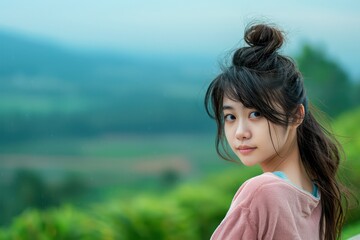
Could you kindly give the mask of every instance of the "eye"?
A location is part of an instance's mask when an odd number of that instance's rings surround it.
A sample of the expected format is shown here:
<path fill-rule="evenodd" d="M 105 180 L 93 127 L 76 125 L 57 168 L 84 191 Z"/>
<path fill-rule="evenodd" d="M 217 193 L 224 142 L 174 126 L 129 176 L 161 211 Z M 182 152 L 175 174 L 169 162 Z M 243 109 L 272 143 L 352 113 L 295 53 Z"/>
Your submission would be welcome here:
<path fill-rule="evenodd" d="M 249 118 L 255 119 L 253 118 L 257 119 L 255 118 L 259 118 L 263 115 L 258 111 L 254 111 L 249 114 Z"/>
<path fill-rule="evenodd" d="M 230 114 L 227 114 L 224 116 L 224 120 L 228 122 L 230 121 L 231 122 L 235 120 L 236 119 L 234 115 Z"/>

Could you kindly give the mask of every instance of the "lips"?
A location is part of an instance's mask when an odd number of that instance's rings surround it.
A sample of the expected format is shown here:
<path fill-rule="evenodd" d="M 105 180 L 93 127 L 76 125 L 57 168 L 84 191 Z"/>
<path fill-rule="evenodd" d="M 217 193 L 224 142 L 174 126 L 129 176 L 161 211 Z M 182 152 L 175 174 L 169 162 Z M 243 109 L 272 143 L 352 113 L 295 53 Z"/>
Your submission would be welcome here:
<path fill-rule="evenodd" d="M 249 154 L 255 150 L 256 148 L 257 147 L 253 147 L 244 145 L 242 146 L 237 147 L 237 150 L 243 155 Z"/>

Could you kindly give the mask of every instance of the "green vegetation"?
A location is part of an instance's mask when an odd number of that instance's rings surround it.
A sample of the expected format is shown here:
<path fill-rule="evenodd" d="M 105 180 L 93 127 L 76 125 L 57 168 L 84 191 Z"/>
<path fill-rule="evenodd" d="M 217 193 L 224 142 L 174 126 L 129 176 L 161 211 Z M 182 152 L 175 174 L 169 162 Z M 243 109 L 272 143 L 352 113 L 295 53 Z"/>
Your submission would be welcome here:
<path fill-rule="evenodd" d="M 0 174 L 4 182 L 0 182 L 0 191 L 8 193 L 0 195 L 0 224 L 8 224 L 11 218 L 29 207 L 43 209 L 69 202 L 79 205 L 83 205 L 106 198 L 133 195 L 140 191 L 165 191 L 186 180 L 201 178 L 210 173 L 231 167 L 218 160 L 213 147 L 213 136 L 205 135 L 176 135 L 134 136 L 118 137 L 112 136 L 93 139 L 64 139 L 42 140 L 19 143 L 10 143 L 0 151 Z"/>
<path fill-rule="evenodd" d="M 355 222 L 357 223 L 353 223 L 344 228 L 342 236 L 343 239 L 347 239 L 360 234 L 360 222 Z"/>
<path fill-rule="evenodd" d="M 352 82 L 347 74 L 337 63 L 337 62 L 329 58 L 321 48 L 316 48 L 309 45 L 304 45 L 301 54 L 296 59 L 299 67 L 303 75 L 304 79 L 311 101 L 318 107 L 328 114 L 333 117 L 339 114 L 359 105 L 358 97 L 360 94 L 359 89 L 355 88 L 360 84 Z"/>
<path fill-rule="evenodd" d="M 360 188 L 359 184 L 360 180 L 360 132 L 359 124 L 360 114 L 360 108 L 356 108 L 358 109 L 351 110 L 347 112 L 342 115 L 334 122 L 333 126 L 339 140 L 343 146 L 346 157 L 346 159 L 340 169 L 340 176 L 343 180 L 347 186 L 349 186 L 355 198 L 360 202 Z M 354 208 L 350 212 L 348 216 L 348 221 L 351 222 L 359 221 L 360 217 L 360 206 L 353 201 L 350 205 Z"/>

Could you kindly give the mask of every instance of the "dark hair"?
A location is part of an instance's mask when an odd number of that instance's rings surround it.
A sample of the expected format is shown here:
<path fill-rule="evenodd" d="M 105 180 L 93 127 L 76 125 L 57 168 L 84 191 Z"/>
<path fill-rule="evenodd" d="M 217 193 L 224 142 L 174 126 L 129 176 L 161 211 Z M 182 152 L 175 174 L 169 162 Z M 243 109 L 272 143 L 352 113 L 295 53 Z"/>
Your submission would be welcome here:
<path fill-rule="evenodd" d="M 303 103 L 305 110 L 305 115 L 301 124 L 297 129 L 297 139 L 302 162 L 309 177 L 318 185 L 321 196 L 322 213 L 320 221 L 320 239 L 335 239 L 340 236 L 345 216 L 345 208 L 342 204 L 343 195 L 341 191 L 341 186 L 337 179 L 336 174 L 339 164 L 341 147 L 334 137 L 313 116 L 314 106 L 310 110 L 303 82 L 303 78 L 292 59 L 284 56 L 277 52 L 284 42 L 284 34 L 277 28 L 263 23 L 246 27 L 244 39 L 249 46 L 241 47 L 234 52 L 231 64 L 223 68 L 222 72 L 212 81 L 207 90 L 205 98 L 205 108 L 210 117 L 214 118 L 217 124 L 216 150 L 221 157 L 227 160 L 233 160 L 227 150 L 223 127 L 223 111 L 222 106 L 224 96 L 236 101 L 240 101 L 245 107 L 257 109 L 270 122 L 284 126 L 288 126 L 291 122 L 299 119 L 298 112 L 299 105 Z"/>

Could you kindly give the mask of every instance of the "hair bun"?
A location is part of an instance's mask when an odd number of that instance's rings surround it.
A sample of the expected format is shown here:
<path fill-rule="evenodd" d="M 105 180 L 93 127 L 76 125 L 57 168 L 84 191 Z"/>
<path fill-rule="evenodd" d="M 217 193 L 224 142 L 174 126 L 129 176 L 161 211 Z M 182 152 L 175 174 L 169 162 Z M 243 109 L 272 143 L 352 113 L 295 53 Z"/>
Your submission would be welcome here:
<path fill-rule="evenodd" d="M 278 29 L 274 27 L 267 25 L 261 24 L 257 24 L 259 25 L 254 25 L 250 27 L 245 31 L 245 35 L 244 38 L 247 44 L 252 47 L 263 47 L 264 49 L 264 53 L 266 54 L 270 54 L 274 52 L 281 47 L 284 41 L 283 33 Z"/>

